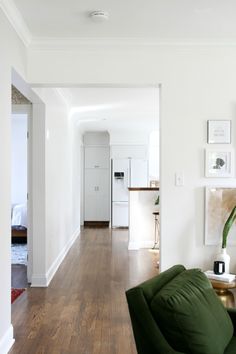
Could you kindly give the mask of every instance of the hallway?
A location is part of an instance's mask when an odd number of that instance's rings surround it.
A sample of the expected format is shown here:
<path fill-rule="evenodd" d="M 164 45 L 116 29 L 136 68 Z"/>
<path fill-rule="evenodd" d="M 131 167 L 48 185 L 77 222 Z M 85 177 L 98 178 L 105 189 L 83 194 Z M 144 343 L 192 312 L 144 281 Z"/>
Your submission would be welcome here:
<path fill-rule="evenodd" d="M 15 343 L 9 354 L 135 354 L 136 351 L 125 296 L 125 290 L 155 275 L 158 271 L 155 267 L 156 255 L 145 250 L 127 251 L 128 235 L 128 230 L 94 229 L 86 229 L 81 232 L 80 238 L 75 242 L 48 288 L 30 288 L 12 305 L 12 321 L 14 328 Z"/>

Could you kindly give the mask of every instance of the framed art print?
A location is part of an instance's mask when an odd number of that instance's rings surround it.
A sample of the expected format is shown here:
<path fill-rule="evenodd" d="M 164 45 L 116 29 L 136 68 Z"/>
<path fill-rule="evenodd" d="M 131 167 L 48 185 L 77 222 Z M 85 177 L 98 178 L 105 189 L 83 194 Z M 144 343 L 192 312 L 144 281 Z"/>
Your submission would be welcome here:
<path fill-rule="evenodd" d="M 231 142 L 231 120 L 208 120 L 207 123 L 207 143 L 210 144 L 230 144 Z"/>
<path fill-rule="evenodd" d="M 205 245 L 220 245 L 222 241 L 222 234 L 225 223 L 231 212 L 233 208 L 236 204 L 236 187 L 221 187 L 223 186 L 217 187 L 205 187 Z M 227 245 L 236 245 L 236 236 L 235 238 L 236 230 L 236 225 L 235 222 L 229 232 Z"/>
<path fill-rule="evenodd" d="M 233 177 L 234 175 L 233 153 L 233 149 L 206 149 L 205 152 L 205 176 L 208 177 L 218 178 L 221 177 Z"/>

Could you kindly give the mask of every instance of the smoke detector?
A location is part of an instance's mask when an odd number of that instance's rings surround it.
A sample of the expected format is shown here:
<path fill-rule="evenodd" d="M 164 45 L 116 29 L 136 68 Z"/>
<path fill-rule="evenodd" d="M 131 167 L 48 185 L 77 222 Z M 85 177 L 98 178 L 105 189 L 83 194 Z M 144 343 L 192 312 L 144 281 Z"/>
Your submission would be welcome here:
<path fill-rule="evenodd" d="M 109 16 L 109 13 L 105 11 L 99 10 L 95 11 L 94 11 L 90 13 L 90 17 L 96 22 L 102 22 L 108 20 Z"/>

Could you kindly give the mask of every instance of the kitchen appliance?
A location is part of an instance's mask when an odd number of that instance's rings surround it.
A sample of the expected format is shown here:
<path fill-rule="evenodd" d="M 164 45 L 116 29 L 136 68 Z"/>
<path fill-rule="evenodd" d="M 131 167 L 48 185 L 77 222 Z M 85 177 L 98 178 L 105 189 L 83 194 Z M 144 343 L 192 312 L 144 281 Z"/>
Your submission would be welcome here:
<path fill-rule="evenodd" d="M 148 187 L 148 165 L 147 160 L 139 159 L 112 159 L 112 227 L 129 227 L 129 219 L 128 204 L 129 194 L 128 187 Z"/>

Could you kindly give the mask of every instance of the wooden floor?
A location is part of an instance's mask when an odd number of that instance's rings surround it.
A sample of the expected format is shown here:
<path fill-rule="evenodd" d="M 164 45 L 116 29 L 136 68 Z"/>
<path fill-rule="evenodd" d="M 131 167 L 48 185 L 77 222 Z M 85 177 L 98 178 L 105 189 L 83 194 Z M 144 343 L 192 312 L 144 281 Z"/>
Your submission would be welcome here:
<path fill-rule="evenodd" d="M 157 255 L 146 250 L 134 251 L 127 251 L 127 238 L 128 232 L 124 230 L 94 229 L 86 229 L 81 232 L 81 237 L 76 241 L 48 288 L 29 288 L 16 301 L 12 306 L 12 321 L 14 328 L 15 343 L 9 354 L 136 354 L 135 346 L 125 296 L 125 290 L 157 274 L 156 261 Z"/>

